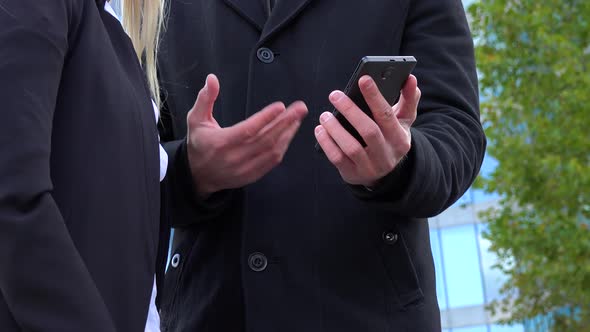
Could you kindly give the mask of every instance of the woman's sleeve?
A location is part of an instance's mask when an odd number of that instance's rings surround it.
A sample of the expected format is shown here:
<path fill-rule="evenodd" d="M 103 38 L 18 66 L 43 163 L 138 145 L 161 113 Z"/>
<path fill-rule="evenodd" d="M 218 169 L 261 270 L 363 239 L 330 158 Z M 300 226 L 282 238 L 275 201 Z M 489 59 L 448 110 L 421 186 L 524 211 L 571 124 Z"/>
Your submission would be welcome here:
<path fill-rule="evenodd" d="M 72 23 L 79 18 L 80 8 L 89 1 L 62 0 L 0 0 L 0 281 L 1 301 L 5 301 L 10 314 L 21 329 L 27 331 L 115 331 L 113 322 L 94 282 L 70 236 L 62 215 L 52 196 L 52 183 L 50 175 L 52 124 L 62 71 L 67 52 Z"/>

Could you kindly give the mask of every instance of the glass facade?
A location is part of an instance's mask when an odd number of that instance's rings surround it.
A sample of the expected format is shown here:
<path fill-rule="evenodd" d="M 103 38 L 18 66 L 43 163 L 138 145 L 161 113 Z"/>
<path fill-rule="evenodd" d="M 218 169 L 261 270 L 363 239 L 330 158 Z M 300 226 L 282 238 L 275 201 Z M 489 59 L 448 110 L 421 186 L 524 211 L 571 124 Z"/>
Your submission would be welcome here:
<path fill-rule="evenodd" d="M 490 243 L 482 237 L 482 233 L 486 231 L 487 227 L 478 217 L 479 212 L 493 206 L 498 200 L 497 195 L 491 195 L 475 189 L 471 189 L 450 208 L 438 216 L 430 219 L 430 233 L 432 250 L 435 262 L 438 300 L 441 311 L 443 331 L 448 332 L 525 332 L 523 325 L 505 326 L 494 324 L 498 319 L 485 310 L 486 304 L 499 297 L 499 290 L 506 278 L 499 272 L 491 267 L 497 262 L 494 254 L 489 251 Z M 481 171 L 486 174 L 493 171 L 497 163 L 493 158 L 486 157 Z"/>

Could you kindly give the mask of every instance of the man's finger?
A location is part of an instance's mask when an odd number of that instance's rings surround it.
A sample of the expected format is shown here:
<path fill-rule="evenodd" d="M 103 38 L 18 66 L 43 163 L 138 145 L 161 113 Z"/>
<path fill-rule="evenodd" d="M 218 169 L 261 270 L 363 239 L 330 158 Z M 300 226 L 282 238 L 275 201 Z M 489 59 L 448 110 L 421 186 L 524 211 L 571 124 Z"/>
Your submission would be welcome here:
<path fill-rule="evenodd" d="M 308 114 L 308 110 L 306 105 L 302 102 L 298 101 L 290 105 L 287 111 L 296 114 L 290 126 L 285 129 L 279 137 L 277 142 L 278 148 L 283 150 L 283 153 L 286 152 L 291 142 L 295 136 L 301 125 L 303 118 Z"/>
<path fill-rule="evenodd" d="M 358 132 L 368 146 L 381 146 L 384 142 L 384 138 L 378 125 L 366 114 L 347 96 L 343 92 L 336 90 L 330 94 L 329 99 L 334 106 L 350 123 Z"/>
<path fill-rule="evenodd" d="M 271 132 L 278 136 L 282 130 L 286 129 L 289 125 L 291 123 L 295 121 L 300 121 L 308 114 L 308 110 L 306 104 L 300 101 L 297 101 L 287 107 L 286 112 L 284 112 L 272 122 L 268 124 L 259 132 L 258 136 L 265 136 Z"/>
<path fill-rule="evenodd" d="M 290 144 L 301 124 L 300 120 L 293 123 L 291 123 L 287 129 L 283 131 L 281 135 L 277 140 L 275 144 L 269 148 L 268 146 L 259 146 L 255 149 L 250 151 L 245 160 L 245 163 L 241 166 L 242 172 L 241 178 L 248 179 L 248 183 L 256 181 L 282 162 L 284 156 L 287 151 Z"/>
<path fill-rule="evenodd" d="M 315 128 L 315 136 L 318 142 L 324 153 L 330 162 L 342 173 L 347 173 L 354 169 L 354 164 L 346 155 L 342 150 L 336 143 L 322 125 L 320 125 Z"/>
<path fill-rule="evenodd" d="M 365 150 L 359 141 L 350 134 L 330 112 L 324 112 L 320 117 L 320 123 L 329 135 L 345 154 L 349 158 L 358 166 L 364 167 L 368 165 L 369 159 Z"/>
<path fill-rule="evenodd" d="M 301 125 L 301 122 L 308 112 L 306 105 L 302 102 L 295 102 L 288 107 L 287 109 L 272 126 L 266 127 L 260 131 L 258 135 L 253 139 L 257 140 L 251 145 L 252 149 L 249 153 L 256 155 L 264 152 L 270 149 L 274 149 L 282 143 L 282 137 L 286 137 L 289 143 Z"/>
<path fill-rule="evenodd" d="M 412 125 L 416 118 L 417 114 L 417 109 L 419 101 L 420 101 L 421 93 L 420 89 L 417 86 L 417 80 L 415 76 L 411 75 L 406 82 L 403 89 L 402 88 L 400 99 L 395 108 L 395 113 L 401 124 L 408 128 Z"/>
<path fill-rule="evenodd" d="M 276 102 L 265 107 L 265 108 L 251 116 L 247 119 L 233 126 L 227 128 L 227 132 L 229 136 L 228 139 L 233 142 L 240 143 L 257 136 L 260 131 L 267 125 L 284 112 L 287 110 L 284 104 L 280 102 Z"/>
<path fill-rule="evenodd" d="M 371 77 L 366 75 L 359 79 L 359 87 L 373 115 L 374 120 L 382 130 L 386 130 L 393 126 L 392 119 L 395 116 L 392 107 L 381 93 L 377 85 Z"/>
<path fill-rule="evenodd" d="M 298 120 L 289 127 L 280 135 L 274 148 L 274 157 L 278 162 L 282 161 L 282 157 L 287 151 L 291 143 L 299 129 L 302 121 Z"/>

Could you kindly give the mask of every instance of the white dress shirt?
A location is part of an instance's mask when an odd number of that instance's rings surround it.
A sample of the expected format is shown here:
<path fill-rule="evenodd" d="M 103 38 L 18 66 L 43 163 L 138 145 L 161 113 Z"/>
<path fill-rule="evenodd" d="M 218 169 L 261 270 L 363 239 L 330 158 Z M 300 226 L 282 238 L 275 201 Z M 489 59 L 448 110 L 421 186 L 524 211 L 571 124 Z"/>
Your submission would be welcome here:
<path fill-rule="evenodd" d="M 145 330 L 145 332 L 160 332 L 160 318 L 155 303 L 157 293 L 156 280 L 154 275 L 154 280 L 148 313 Z M 160 169 L 160 181 L 162 181 L 166 174 L 168 162 L 168 157 L 165 151 L 161 145 L 159 145 Z M 105 3 L 105 10 L 116 18 L 120 23 L 120 19 L 116 13 L 110 5 L 107 0 Z M 157 124 L 159 117 L 159 110 L 157 106 L 152 99 L 153 110 L 155 115 L 155 120 Z"/>

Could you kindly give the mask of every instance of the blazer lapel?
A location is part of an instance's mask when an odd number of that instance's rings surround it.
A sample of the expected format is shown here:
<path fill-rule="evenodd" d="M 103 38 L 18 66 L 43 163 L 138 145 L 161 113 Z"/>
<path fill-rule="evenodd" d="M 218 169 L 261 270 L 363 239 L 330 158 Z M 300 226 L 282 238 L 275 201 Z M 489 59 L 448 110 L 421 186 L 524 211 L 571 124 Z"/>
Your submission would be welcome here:
<path fill-rule="evenodd" d="M 264 10 L 263 3 L 259 0 L 223 0 L 227 5 L 235 11 L 247 21 L 255 27 L 260 31 L 262 31 L 264 26 L 267 19 L 266 14 Z M 293 1 L 291 0 L 284 0 L 287 1 Z"/>
<path fill-rule="evenodd" d="M 314 0 L 276 0 L 276 3 L 267 22 L 264 26 L 262 31 L 261 42 L 263 42 L 278 32 L 305 9 L 308 4 Z M 243 0 L 241 1 L 256 2 L 260 2 L 260 0 Z"/>
<path fill-rule="evenodd" d="M 96 3 L 99 9 L 104 10 L 104 8 L 106 0 L 96 0 Z"/>

